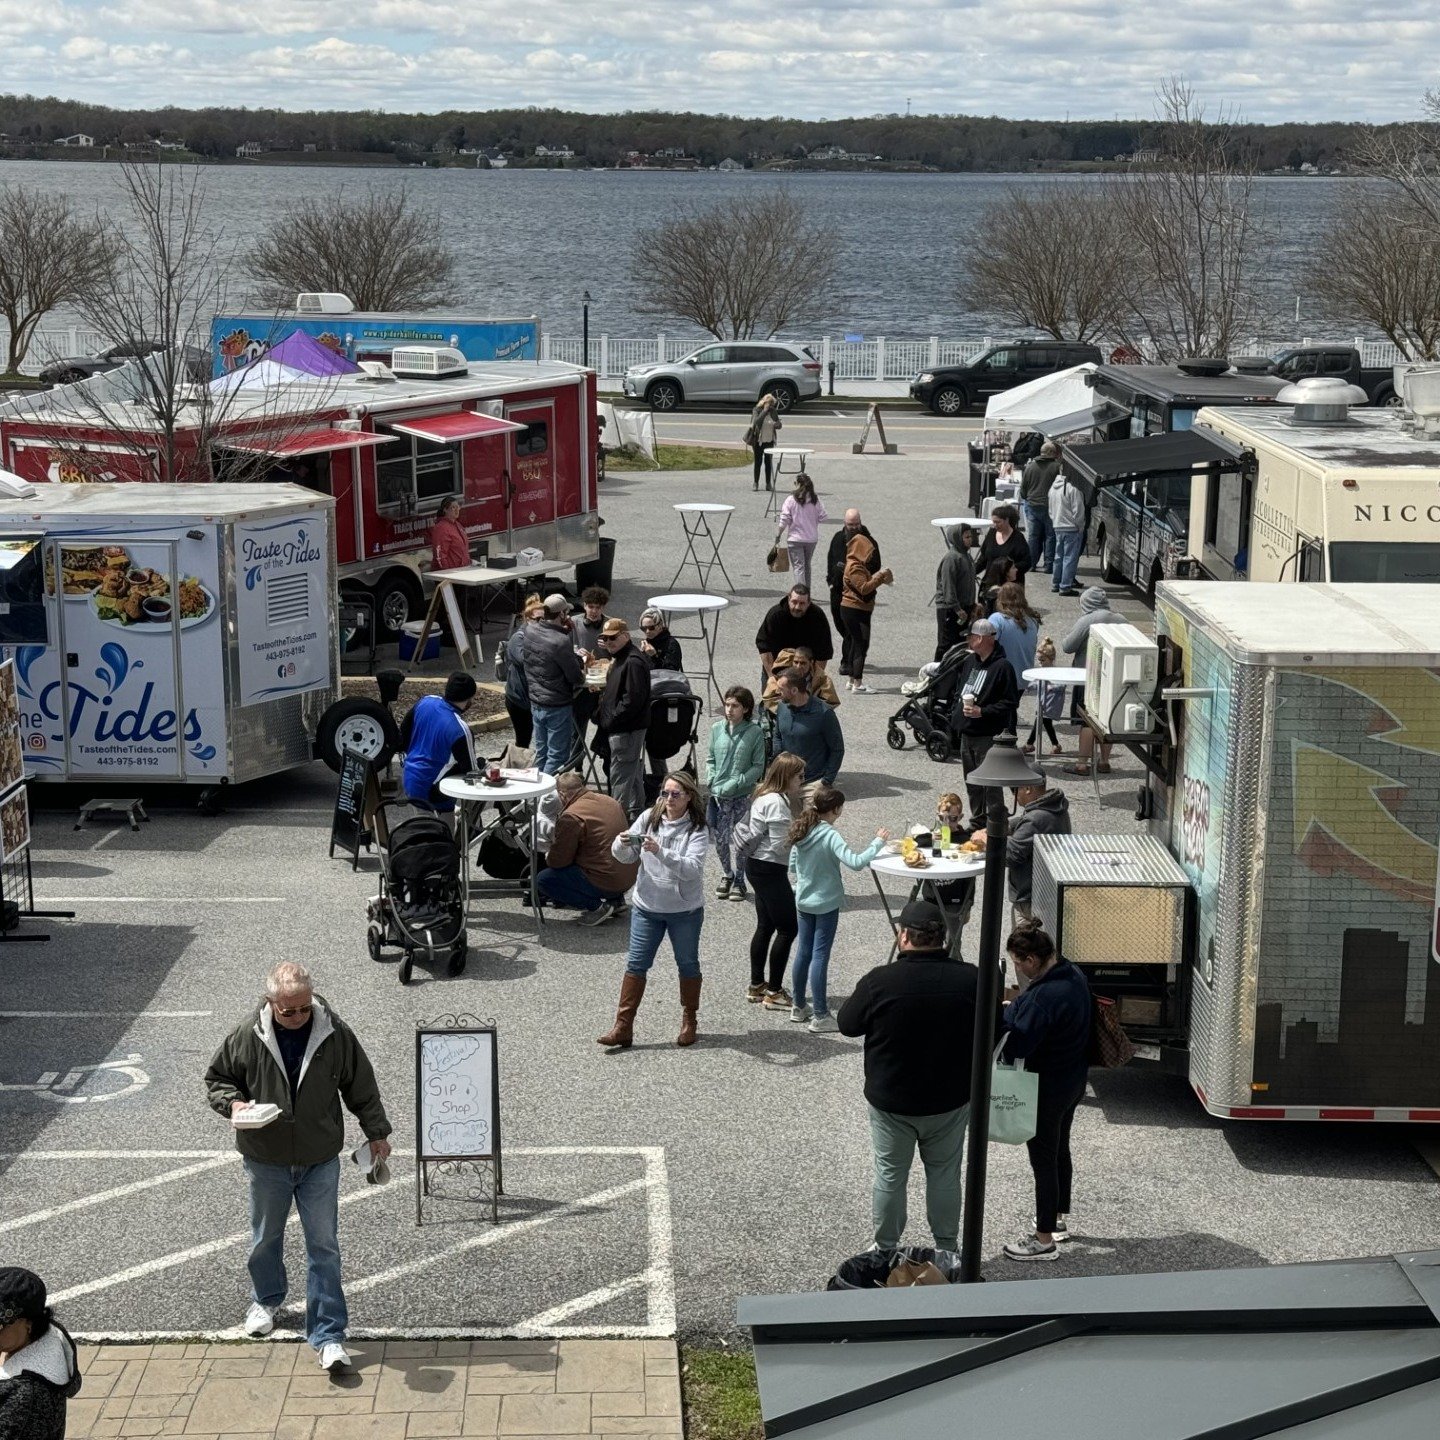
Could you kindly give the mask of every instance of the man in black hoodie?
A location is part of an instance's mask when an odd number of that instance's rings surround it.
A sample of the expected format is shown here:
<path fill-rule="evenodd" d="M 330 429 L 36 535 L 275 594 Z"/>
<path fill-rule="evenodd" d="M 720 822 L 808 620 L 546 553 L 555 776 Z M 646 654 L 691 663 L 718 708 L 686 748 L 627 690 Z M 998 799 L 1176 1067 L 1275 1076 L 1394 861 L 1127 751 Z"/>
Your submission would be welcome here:
<path fill-rule="evenodd" d="M 43 1280 L 27 1268 L 0 1266 L 0 1436 L 31 1440 L 61 1440 L 66 1430 L 67 1401 L 81 1389 L 76 1347 L 68 1332 L 53 1317 Z"/>
<path fill-rule="evenodd" d="M 1037 836 L 1044 834 L 1071 834 L 1072 828 L 1067 796 L 1060 789 L 1048 789 L 1043 777 L 1037 785 L 1019 787 L 1016 792 L 1019 811 L 1011 821 L 1007 849 L 1007 864 L 1010 896 L 1015 913 L 1015 924 L 1033 918 L 1031 903 L 1034 843 Z"/>
<path fill-rule="evenodd" d="M 836 633 L 842 637 L 842 655 L 839 669 L 842 676 L 850 676 L 848 633 L 841 604 L 844 592 L 844 574 L 848 546 L 855 535 L 862 534 L 870 541 L 875 550 L 866 565 L 871 574 L 877 574 L 882 567 L 878 543 L 863 524 L 859 510 L 853 507 L 846 510 L 842 528 L 833 535 L 827 550 L 826 576 L 830 594 L 830 610 Z"/>
<path fill-rule="evenodd" d="M 967 782 L 971 827 L 977 830 L 985 826 L 987 809 L 992 800 L 1003 805 L 1003 791 L 968 785 L 968 775 L 982 762 L 996 735 L 1016 728 L 1019 699 L 1018 679 L 998 643 L 995 625 L 983 618 L 970 625 L 968 640 L 970 652 L 957 678 L 957 701 L 951 717 L 952 733 L 959 747 Z"/>
<path fill-rule="evenodd" d="M 612 658 L 596 717 L 597 728 L 608 742 L 610 790 L 612 794 L 632 820 L 644 807 L 644 743 L 650 715 L 650 667 L 645 657 L 633 643 L 626 622 L 612 617 L 601 628 L 600 645 Z"/>
<path fill-rule="evenodd" d="M 907 1178 L 917 1145 L 925 1171 L 927 1216 L 937 1251 L 937 1264 L 948 1274 L 958 1247 L 961 1187 L 961 1155 L 969 1111 L 971 1054 L 978 978 L 975 968 L 948 956 L 943 912 L 928 902 L 912 901 L 899 914 L 897 963 L 879 965 L 860 979 L 836 1019 L 841 1034 L 864 1037 L 864 1094 L 868 1103 L 875 1169 L 872 1196 L 875 1243 L 882 1251 L 899 1248 L 905 1227 Z"/>

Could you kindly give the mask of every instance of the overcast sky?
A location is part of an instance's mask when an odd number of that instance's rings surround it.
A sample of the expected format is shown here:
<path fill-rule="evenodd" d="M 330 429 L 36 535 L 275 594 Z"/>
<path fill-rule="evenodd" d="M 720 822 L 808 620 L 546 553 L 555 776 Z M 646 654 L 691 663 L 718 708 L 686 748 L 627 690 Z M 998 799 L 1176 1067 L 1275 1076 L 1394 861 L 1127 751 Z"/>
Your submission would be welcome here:
<path fill-rule="evenodd" d="M 591 111 L 666 109 L 825 118 L 903 111 L 1062 118 L 1150 115 L 1157 81 L 1182 72 L 1210 105 L 1229 104 L 1254 121 L 1410 118 L 1438 74 L 1440 0 L 1389 0 L 1374 6 L 1343 0 L 995 0 L 829 0 L 824 5 L 778 0 L 540 0 L 277 0 L 0 0 L 0 90 L 55 95 L 116 105 L 276 105 L 288 108 L 478 109 L 531 105 Z"/>

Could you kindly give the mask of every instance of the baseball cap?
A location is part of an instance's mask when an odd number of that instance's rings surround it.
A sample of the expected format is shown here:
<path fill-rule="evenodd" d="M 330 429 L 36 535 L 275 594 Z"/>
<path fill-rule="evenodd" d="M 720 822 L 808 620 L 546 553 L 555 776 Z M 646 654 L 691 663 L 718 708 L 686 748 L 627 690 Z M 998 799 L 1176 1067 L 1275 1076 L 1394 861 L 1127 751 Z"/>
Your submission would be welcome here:
<path fill-rule="evenodd" d="M 973 635 L 984 635 L 995 636 L 997 632 L 996 628 L 990 620 L 981 618 L 972 622 L 969 628 L 969 633 Z"/>
<path fill-rule="evenodd" d="M 19 1319 L 39 1320 L 44 1316 L 47 1297 L 46 1287 L 39 1276 L 24 1267 L 0 1267 L 0 1326 L 8 1325 Z"/>
<path fill-rule="evenodd" d="M 569 603 L 564 595 L 557 593 L 553 593 L 544 599 L 544 607 L 548 615 L 563 616 L 569 613 Z"/>
<path fill-rule="evenodd" d="M 606 620 L 601 630 L 600 634 L 605 637 L 610 637 L 629 634 L 628 624 L 623 620 L 617 617 L 613 617 Z"/>
<path fill-rule="evenodd" d="M 940 908 L 933 903 L 916 900 L 907 903 L 902 909 L 899 916 L 900 927 L 915 931 L 931 931 L 944 928 L 944 916 Z"/>

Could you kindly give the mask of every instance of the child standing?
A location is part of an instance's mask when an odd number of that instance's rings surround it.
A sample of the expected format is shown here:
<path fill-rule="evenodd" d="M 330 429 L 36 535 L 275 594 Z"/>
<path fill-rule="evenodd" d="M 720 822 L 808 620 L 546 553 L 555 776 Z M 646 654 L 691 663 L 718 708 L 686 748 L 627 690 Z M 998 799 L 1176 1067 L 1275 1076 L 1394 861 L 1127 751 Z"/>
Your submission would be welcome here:
<path fill-rule="evenodd" d="M 724 719 L 714 723 L 710 734 L 706 767 L 708 793 L 706 820 L 724 876 L 715 890 L 718 898 L 742 901 L 747 897 L 744 867 L 737 868 L 732 865 L 732 836 L 735 825 L 748 812 L 751 792 L 764 772 L 764 736 L 753 718 L 755 702 L 752 692 L 743 686 L 733 686 L 724 693 Z"/>
<path fill-rule="evenodd" d="M 1037 688 L 1037 711 L 1035 723 L 1029 742 L 1023 747 L 1025 754 L 1034 753 L 1038 747 L 1042 725 L 1051 743 L 1051 755 L 1063 753 L 1054 722 L 1063 715 L 1065 698 L 1063 687 L 1040 682 Z M 1038 667 L 1053 667 L 1056 663 L 1056 646 L 1053 638 L 1045 637 L 1037 647 L 1035 658 Z"/>
<path fill-rule="evenodd" d="M 798 930 L 792 985 L 791 1022 L 802 1023 L 808 1020 L 811 1034 L 837 1030 L 835 1019 L 828 1010 L 826 985 L 828 966 L 844 895 L 841 865 L 855 871 L 865 870 L 891 836 L 881 828 L 870 845 L 858 854 L 850 850 L 834 826 L 843 809 L 845 798 L 840 790 L 821 783 L 809 805 L 790 829 L 791 850 L 789 868 L 794 877 Z M 813 1010 L 806 1002 L 807 986 L 814 1001 Z"/>

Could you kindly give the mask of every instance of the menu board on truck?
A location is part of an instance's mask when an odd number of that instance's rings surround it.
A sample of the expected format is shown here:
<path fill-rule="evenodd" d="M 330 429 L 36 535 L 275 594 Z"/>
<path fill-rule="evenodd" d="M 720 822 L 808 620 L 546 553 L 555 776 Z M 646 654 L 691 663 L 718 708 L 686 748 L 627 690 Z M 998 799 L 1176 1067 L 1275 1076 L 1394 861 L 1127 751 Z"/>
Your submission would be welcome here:
<path fill-rule="evenodd" d="M 298 515 L 279 520 L 257 520 L 235 525 L 237 634 L 239 638 L 240 704 L 244 705 L 327 686 L 330 682 L 326 545 L 325 530 L 314 515 Z"/>

